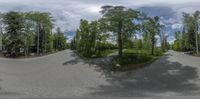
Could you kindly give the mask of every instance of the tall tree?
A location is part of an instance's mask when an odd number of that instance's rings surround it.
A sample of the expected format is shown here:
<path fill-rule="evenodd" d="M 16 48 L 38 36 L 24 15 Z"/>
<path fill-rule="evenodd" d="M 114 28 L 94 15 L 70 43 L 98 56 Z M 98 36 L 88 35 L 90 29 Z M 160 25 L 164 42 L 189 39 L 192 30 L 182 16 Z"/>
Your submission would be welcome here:
<path fill-rule="evenodd" d="M 185 13 L 183 13 L 183 22 L 187 31 L 186 30 L 187 34 L 187 40 L 188 44 L 187 47 L 188 45 L 188 50 L 193 50 L 194 52 L 196 44 L 195 43 L 195 38 L 196 40 L 195 36 L 195 32 L 196 30 L 194 22 L 194 17 L 189 14 Z"/>
<path fill-rule="evenodd" d="M 58 32 L 54 35 L 55 42 L 54 40 L 55 49 L 61 51 L 59 50 L 64 50 L 66 47 L 66 41 L 67 43 L 66 38 L 64 35 L 64 34 L 59 27 L 55 30 Z"/>
<path fill-rule="evenodd" d="M 139 12 L 131 9 L 128 9 L 122 6 L 103 6 L 101 12 L 103 16 L 102 19 L 104 19 L 109 27 L 108 30 L 114 33 L 117 33 L 117 39 L 118 49 L 118 53 L 120 57 L 123 55 L 123 38 L 125 31 L 125 25 L 129 23 L 131 23 L 133 26 L 133 22 L 132 21 L 138 17 Z"/>
<path fill-rule="evenodd" d="M 11 12 L 7 13 L 4 17 L 4 24 L 6 25 L 5 29 L 6 33 L 6 42 L 5 47 L 8 53 L 13 56 L 17 56 L 19 55 L 22 48 L 24 48 L 24 44 L 23 40 L 24 36 L 24 16 L 23 18 L 22 13 L 16 12 Z"/>
<path fill-rule="evenodd" d="M 194 20 L 195 33 L 196 45 L 196 52 L 198 56 L 199 54 L 199 47 L 198 40 L 199 36 L 198 38 L 199 26 L 200 12 L 200 11 L 197 11 L 193 14 Z"/>
<path fill-rule="evenodd" d="M 52 33 L 53 24 L 52 23 L 52 19 L 49 13 L 34 12 L 30 12 L 26 15 L 29 17 L 29 20 L 33 21 L 35 33 L 36 33 L 36 42 L 37 42 L 36 44 L 37 54 L 50 52 L 53 50 L 51 50 L 53 47 L 53 40 L 51 39 Z"/>
<path fill-rule="evenodd" d="M 159 17 L 157 16 L 153 18 L 149 18 L 144 24 L 144 29 L 143 30 L 146 35 L 150 38 L 151 44 L 151 54 L 154 55 L 154 49 L 156 42 L 156 37 L 154 36 L 158 35 L 161 30 L 161 26 L 159 22 Z"/>
<path fill-rule="evenodd" d="M 3 47 L 3 15 L 4 14 L 0 13 L 0 51 L 2 51 Z"/>
<path fill-rule="evenodd" d="M 80 26 L 76 33 L 76 35 L 73 39 L 71 44 L 72 48 L 77 50 L 80 54 L 86 57 L 92 57 L 96 52 L 98 48 L 96 43 L 98 42 L 99 31 L 100 29 L 99 30 L 99 25 L 98 21 L 95 21 L 89 22 L 86 20 L 81 19 Z"/>
<path fill-rule="evenodd" d="M 161 48 L 163 52 L 167 50 L 167 36 L 165 32 L 164 31 L 160 31 L 158 34 L 160 38 L 161 46 Z"/>

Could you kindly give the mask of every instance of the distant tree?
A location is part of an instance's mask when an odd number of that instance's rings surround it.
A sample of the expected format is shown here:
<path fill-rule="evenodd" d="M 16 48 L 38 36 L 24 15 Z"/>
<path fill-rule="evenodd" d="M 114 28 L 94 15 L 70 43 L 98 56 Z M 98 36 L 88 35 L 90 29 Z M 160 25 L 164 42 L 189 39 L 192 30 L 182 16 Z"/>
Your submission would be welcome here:
<path fill-rule="evenodd" d="M 175 40 L 173 45 L 173 49 L 177 51 L 181 51 L 181 33 L 182 32 L 178 31 L 176 32 L 175 33 L 175 39 L 177 40 Z"/>
<path fill-rule="evenodd" d="M 65 38 L 64 34 L 59 27 L 55 30 L 58 32 L 54 35 L 54 45 L 56 50 L 60 51 L 66 49 L 66 43 L 67 45 L 66 41 L 67 42 L 66 36 Z"/>
<path fill-rule="evenodd" d="M 167 40 L 167 36 L 165 32 L 162 31 L 161 30 L 158 34 L 160 38 L 161 44 L 161 48 L 164 53 L 168 48 Z"/>

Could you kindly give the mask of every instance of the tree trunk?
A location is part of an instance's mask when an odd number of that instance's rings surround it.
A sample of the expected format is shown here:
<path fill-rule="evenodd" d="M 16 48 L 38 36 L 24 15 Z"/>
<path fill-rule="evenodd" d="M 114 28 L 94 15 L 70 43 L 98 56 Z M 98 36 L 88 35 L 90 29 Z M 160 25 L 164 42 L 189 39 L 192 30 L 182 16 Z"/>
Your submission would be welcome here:
<path fill-rule="evenodd" d="M 154 55 L 154 50 L 155 42 L 155 38 L 153 34 L 152 39 L 152 50 L 151 54 Z"/>
<path fill-rule="evenodd" d="M 41 54 L 38 52 L 40 52 L 39 49 L 40 44 L 38 43 L 40 43 L 39 40 L 39 24 L 37 22 L 37 55 Z"/>
<path fill-rule="evenodd" d="M 118 26 L 118 51 L 119 57 L 122 57 L 123 53 L 122 51 L 123 49 L 122 45 L 123 47 L 122 42 L 122 23 L 123 22 L 119 21 Z"/>
<path fill-rule="evenodd" d="M 199 55 L 199 51 L 198 44 L 198 32 L 196 32 L 196 51 L 197 55 Z"/>

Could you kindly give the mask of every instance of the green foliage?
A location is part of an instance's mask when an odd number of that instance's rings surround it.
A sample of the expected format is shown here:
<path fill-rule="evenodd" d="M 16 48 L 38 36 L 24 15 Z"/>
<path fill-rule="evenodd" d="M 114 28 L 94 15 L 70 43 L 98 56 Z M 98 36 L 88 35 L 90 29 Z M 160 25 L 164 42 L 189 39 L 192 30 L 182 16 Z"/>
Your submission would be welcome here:
<path fill-rule="evenodd" d="M 122 6 L 103 6 L 101 12 L 103 16 L 102 19 L 103 20 L 105 21 L 106 26 L 108 26 L 107 31 L 109 31 L 117 34 L 117 38 L 118 50 L 119 56 L 122 56 L 123 54 L 123 39 L 125 39 L 133 34 L 136 29 L 137 31 L 137 27 L 138 26 L 134 25 L 133 20 L 137 19 L 139 15 L 139 12 L 132 9 L 128 9 Z"/>
<path fill-rule="evenodd" d="M 99 57 L 103 57 L 108 56 L 108 55 L 113 53 L 117 51 L 117 49 L 107 50 L 109 49 L 105 50 L 100 51 L 102 50 L 96 51 L 96 52 L 94 57 L 93 58 Z"/>
<path fill-rule="evenodd" d="M 198 34 L 199 30 L 199 26 L 200 12 L 198 11 L 194 12 L 193 14 L 183 13 L 183 19 L 184 27 L 182 32 L 175 32 L 175 37 L 176 41 L 175 39 L 173 46 L 173 49 L 177 51 L 191 51 L 195 52 L 195 50 L 198 55 L 199 51 L 199 36 Z"/>
<path fill-rule="evenodd" d="M 111 49 L 117 49 L 117 45 L 112 44 L 107 42 L 96 42 L 96 50 L 99 51 L 103 51 Z"/>
<path fill-rule="evenodd" d="M 147 18 L 147 21 L 143 23 L 144 39 L 146 39 L 145 43 L 147 43 L 147 48 L 151 48 L 151 54 L 154 55 L 154 51 L 156 42 L 157 40 L 155 36 L 159 34 L 161 30 L 161 26 L 162 27 L 160 23 L 159 22 L 159 17 L 157 16 L 153 18 Z"/>
<path fill-rule="evenodd" d="M 96 50 L 96 43 L 97 35 L 99 30 L 98 26 L 98 22 L 96 21 L 94 21 L 90 23 L 86 20 L 81 20 L 79 29 L 77 31 L 76 35 L 72 41 L 71 45 L 72 49 L 76 49 L 80 54 L 86 57 L 91 57 L 95 54 Z"/>
<path fill-rule="evenodd" d="M 5 47 L 5 52 L 7 52 L 7 55 L 15 56 L 24 55 L 28 55 L 31 53 L 37 53 L 38 55 L 43 54 L 49 53 L 54 51 L 54 38 L 58 37 L 57 36 L 52 34 L 53 25 L 52 20 L 52 18 L 49 13 L 39 12 L 23 12 L 25 13 L 19 12 L 9 12 L 3 14 L 3 24 L 7 27 L 3 28 L 5 29 L 5 32 L 3 38 L 3 43 Z M 58 50 L 67 48 L 66 47 L 66 38 L 65 38 L 63 33 L 60 33 L 59 37 L 58 38 L 60 42 L 60 43 L 57 45 L 62 46 L 58 48 L 60 49 Z M 2 31 L 2 26 L 1 29 Z"/>
<path fill-rule="evenodd" d="M 134 69 L 141 68 L 143 65 L 144 64 L 154 60 L 155 59 L 157 58 L 153 56 L 152 57 L 148 50 L 141 50 L 133 49 L 129 49 L 124 51 L 124 55 L 122 57 L 118 57 L 114 58 L 113 63 L 112 61 L 113 66 L 113 70 L 122 71 Z"/>
<path fill-rule="evenodd" d="M 159 17 L 150 18 L 144 15 L 140 14 L 140 12 L 120 6 L 103 6 L 101 11 L 102 17 L 97 21 L 88 22 L 87 20 L 81 20 L 79 29 L 77 30 L 76 35 L 71 42 L 71 49 L 77 50 L 82 56 L 89 57 L 97 57 L 106 56 L 104 55 L 110 53 L 110 50 L 118 49 L 118 53 L 119 57 L 126 57 L 127 53 L 125 52 L 126 56 L 123 56 L 123 51 L 121 51 L 125 48 L 134 48 L 138 50 L 142 50 L 140 51 L 145 50 L 146 55 L 153 56 L 153 55 L 158 56 L 162 54 L 162 52 L 167 50 L 168 42 L 167 44 L 167 39 L 166 35 L 162 32 L 161 31 L 163 27 L 159 22 Z M 156 36 L 159 35 L 161 39 L 162 37 L 161 43 L 162 47 L 158 50 L 156 46 Z M 111 38 L 117 39 L 116 40 L 116 46 L 115 44 L 111 44 L 111 43 L 107 41 L 112 39 Z M 144 38 L 137 38 L 137 32 L 141 32 L 143 37 Z M 144 24 L 137 24 L 132 21 L 141 21 L 142 19 L 143 23 Z M 136 53 L 140 55 L 143 56 L 143 53 L 138 52 Z M 133 57 L 140 57 L 138 56 L 133 56 L 129 55 L 134 59 Z M 132 62 L 137 61 L 138 61 L 137 58 Z"/>
<path fill-rule="evenodd" d="M 109 39 L 109 34 L 105 33 L 104 34 L 105 30 L 102 27 L 106 25 L 103 25 L 102 21 L 95 21 L 89 22 L 86 20 L 81 20 L 79 29 L 77 30 L 76 35 L 71 42 L 71 49 L 77 50 L 82 56 L 87 57 L 97 57 L 104 56 L 110 52 L 109 50 L 115 49 L 118 47 L 115 45 L 107 42 L 108 37 Z"/>
<path fill-rule="evenodd" d="M 173 50 L 177 51 L 181 51 L 182 50 L 180 45 L 180 41 L 179 40 L 175 40 L 173 46 Z"/>
<path fill-rule="evenodd" d="M 5 30 L 7 33 L 5 37 L 5 47 L 7 51 L 8 54 L 12 56 L 18 56 L 21 52 L 21 48 L 25 47 L 24 46 L 23 37 L 24 39 L 24 18 L 22 14 L 23 13 L 15 12 L 10 12 L 6 14 L 5 13 L 4 20 L 3 18 L 4 22 L 5 26 L 6 24 Z"/>
<path fill-rule="evenodd" d="M 154 56 L 159 56 L 163 55 L 163 51 L 162 48 L 156 48 L 154 54 L 155 52 Z"/>
<path fill-rule="evenodd" d="M 53 41 L 54 45 L 54 49 L 59 51 L 63 50 L 67 48 L 67 42 L 66 44 L 67 41 L 66 36 L 65 38 L 64 33 L 62 33 L 60 28 L 57 28 L 57 32 L 58 33 L 54 34 L 54 40 L 53 38 L 54 43 Z"/>

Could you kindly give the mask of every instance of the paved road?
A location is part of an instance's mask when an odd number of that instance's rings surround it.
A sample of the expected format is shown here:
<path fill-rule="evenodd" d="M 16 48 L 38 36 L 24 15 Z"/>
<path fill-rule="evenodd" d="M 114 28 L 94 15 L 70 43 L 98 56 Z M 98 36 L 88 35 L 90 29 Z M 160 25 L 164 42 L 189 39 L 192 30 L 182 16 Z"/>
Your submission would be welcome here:
<path fill-rule="evenodd" d="M 81 60 L 70 50 L 66 50 L 61 52 L 47 56 L 42 57 L 38 58 L 26 59 L 8 59 L 0 58 L 0 99 L 200 99 L 200 78 L 199 80 L 200 72 L 200 58 L 196 57 L 189 56 L 184 54 L 171 51 L 150 65 L 142 69 L 131 71 L 124 73 L 111 73 L 103 68 L 107 67 L 103 65 L 97 66 L 99 64 Z M 99 59 L 101 64 L 104 60 Z"/>

